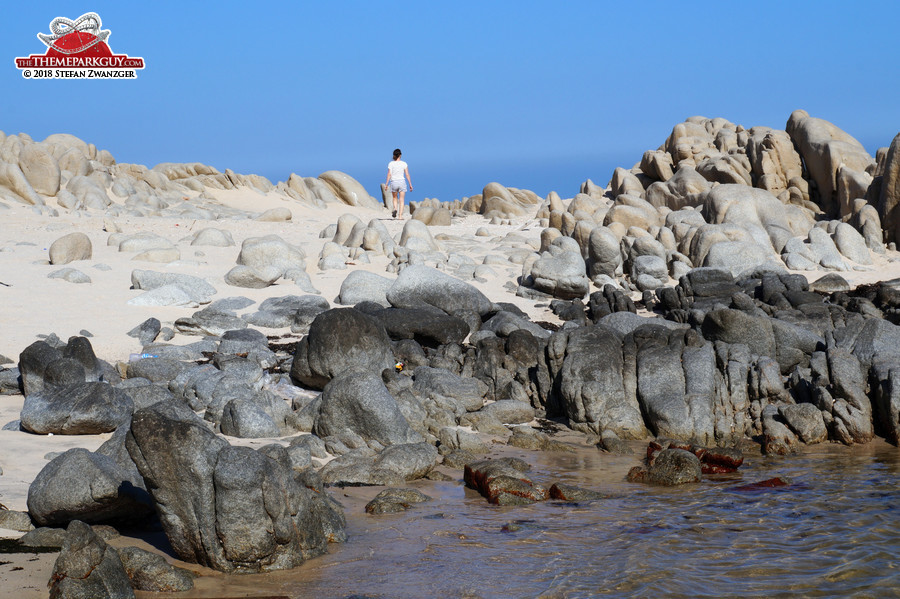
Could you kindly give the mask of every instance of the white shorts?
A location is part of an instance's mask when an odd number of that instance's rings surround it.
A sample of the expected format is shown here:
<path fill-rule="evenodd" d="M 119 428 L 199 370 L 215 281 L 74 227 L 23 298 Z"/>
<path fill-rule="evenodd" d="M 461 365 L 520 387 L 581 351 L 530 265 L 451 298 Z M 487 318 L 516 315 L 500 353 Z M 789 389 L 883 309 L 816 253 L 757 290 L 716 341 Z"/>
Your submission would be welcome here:
<path fill-rule="evenodd" d="M 405 180 L 391 180 L 389 186 L 391 192 L 408 192 L 407 186 Z"/>

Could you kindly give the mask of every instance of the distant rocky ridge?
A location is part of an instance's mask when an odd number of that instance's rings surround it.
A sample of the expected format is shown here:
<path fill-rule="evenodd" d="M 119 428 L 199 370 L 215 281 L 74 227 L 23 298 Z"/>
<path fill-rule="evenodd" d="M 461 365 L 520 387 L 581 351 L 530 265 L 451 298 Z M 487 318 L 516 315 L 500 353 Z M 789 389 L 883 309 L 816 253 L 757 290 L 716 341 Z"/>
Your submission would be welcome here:
<path fill-rule="evenodd" d="M 69 134 L 54 134 L 39 142 L 33 140 L 26 134 L 6 135 L 0 131 L 0 210 L 6 202 L 33 205 L 38 212 L 52 215 L 57 209 L 99 211 L 110 216 L 178 216 L 186 218 L 208 219 L 217 218 L 223 206 L 218 205 L 213 213 L 205 205 L 215 199 L 203 193 L 208 189 L 225 190 L 247 188 L 262 193 L 275 191 L 303 204 L 321 208 L 337 203 L 353 206 L 377 207 L 382 204 L 373 198 L 350 176 L 338 171 L 328 171 L 315 178 L 291 174 L 288 179 L 275 185 L 260 175 L 240 175 L 227 168 L 224 174 L 210 166 L 199 163 L 162 163 L 150 168 L 137 164 L 117 163 L 110 153 Z"/>

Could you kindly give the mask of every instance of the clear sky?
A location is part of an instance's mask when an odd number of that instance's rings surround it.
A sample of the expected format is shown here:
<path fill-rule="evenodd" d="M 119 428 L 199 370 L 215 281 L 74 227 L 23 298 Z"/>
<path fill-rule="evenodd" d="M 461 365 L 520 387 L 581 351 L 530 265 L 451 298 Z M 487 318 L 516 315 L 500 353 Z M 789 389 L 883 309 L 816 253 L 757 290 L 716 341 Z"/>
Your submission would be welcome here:
<path fill-rule="evenodd" d="M 394 147 L 402 147 L 415 187 L 411 200 L 433 197 L 445 200 L 476 194 L 489 181 L 571 197 L 586 178 L 605 186 L 615 166 L 632 166 L 646 149 L 659 147 L 675 124 L 692 115 L 720 116 L 747 127 L 761 125 L 783 128 L 791 112 L 800 107 L 845 129 L 873 152 L 900 132 L 900 70 L 897 66 L 900 1 L 769 1 L 661 2 L 433 0 L 419 2 L 305 1 L 130 2 L 93 0 L 19 3 L 5 7 L 0 49 L 0 131 L 27 133 L 38 140 L 57 132 L 71 133 L 110 151 L 118 161 L 154 165 L 160 162 L 199 162 L 283 181 L 292 172 L 309 177 L 334 168 L 351 174 L 375 196 Z M 74 19 L 90 10 L 100 14 L 114 53 L 144 57 L 146 66 L 135 81 L 39 81 L 22 79 L 13 58 L 46 51 L 35 34 L 49 32 L 49 22 L 59 15 Z"/>

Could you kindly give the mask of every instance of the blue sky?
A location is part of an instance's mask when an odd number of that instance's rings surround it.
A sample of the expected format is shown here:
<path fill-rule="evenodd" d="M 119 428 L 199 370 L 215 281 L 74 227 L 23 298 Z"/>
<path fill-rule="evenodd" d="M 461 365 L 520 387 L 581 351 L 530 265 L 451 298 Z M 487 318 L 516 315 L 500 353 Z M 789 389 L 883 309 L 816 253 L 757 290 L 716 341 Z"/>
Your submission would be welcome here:
<path fill-rule="evenodd" d="M 783 128 L 791 112 L 800 107 L 845 129 L 873 152 L 900 132 L 899 76 L 895 62 L 900 3 L 894 1 L 610 2 L 573 0 L 561 3 L 518 1 L 391 2 L 258 2 L 36 2 L 7 9 L 0 45 L 0 131 L 26 133 L 39 140 L 54 132 L 69 132 L 110 151 L 120 163 L 199 162 L 283 181 L 292 172 L 311 177 L 331 168 L 348 172 L 376 194 L 394 146 L 402 148 L 415 184 L 413 200 L 431 196 L 445 200 L 475 194 L 489 181 L 572 197 L 585 178 L 605 186 L 615 166 L 632 166 L 646 149 L 659 147 L 675 124 L 692 115 L 720 116 L 747 127 L 761 125 Z M 147 65 L 135 81 L 24 81 L 12 59 L 45 51 L 36 37 L 57 16 L 75 18 L 90 10 L 100 14 L 113 52 L 143 57 Z"/>

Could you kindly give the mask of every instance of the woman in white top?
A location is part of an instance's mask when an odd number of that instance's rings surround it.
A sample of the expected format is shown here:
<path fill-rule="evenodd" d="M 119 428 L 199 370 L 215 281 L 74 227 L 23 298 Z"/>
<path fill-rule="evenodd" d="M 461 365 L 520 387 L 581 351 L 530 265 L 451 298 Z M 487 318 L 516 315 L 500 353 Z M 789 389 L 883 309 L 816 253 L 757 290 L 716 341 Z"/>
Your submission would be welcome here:
<path fill-rule="evenodd" d="M 386 185 L 392 193 L 393 199 L 393 211 L 392 216 L 395 218 L 403 218 L 403 212 L 405 195 L 408 189 L 411 192 L 413 188 L 408 170 L 408 164 L 400 159 L 402 154 L 400 149 L 395 149 L 393 153 L 393 159 L 388 165 L 388 169 Z M 407 183 L 409 183 L 407 190 Z"/>

